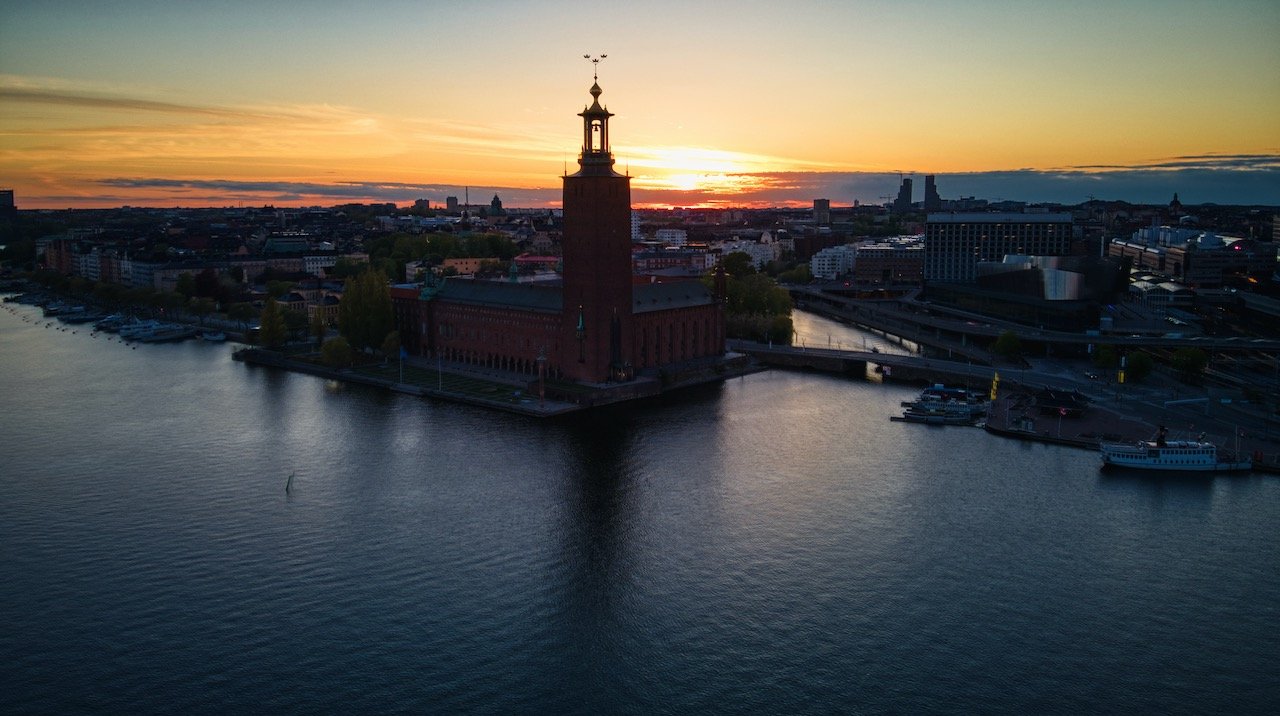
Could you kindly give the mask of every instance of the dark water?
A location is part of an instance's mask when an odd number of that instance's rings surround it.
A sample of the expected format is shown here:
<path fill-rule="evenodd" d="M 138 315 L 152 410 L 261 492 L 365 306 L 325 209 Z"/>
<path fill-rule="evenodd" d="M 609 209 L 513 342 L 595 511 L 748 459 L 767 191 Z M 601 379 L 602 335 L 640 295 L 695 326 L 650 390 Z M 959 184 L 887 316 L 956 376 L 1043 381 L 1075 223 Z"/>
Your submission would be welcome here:
<path fill-rule="evenodd" d="M 1159 480 L 1102 476 L 1089 452 L 1005 442 L 975 429 L 924 427 L 887 421 L 912 390 L 795 373 L 764 373 L 691 393 L 682 400 L 550 424 L 234 364 L 229 347 L 191 343 L 137 348 L 27 322 L 36 312 L 0 310 L 0 711 L 74 713 L 825 713 L 1036 712 L 1262 713 L 1280 696 L 1280 478 L 1255 476 Z"/>

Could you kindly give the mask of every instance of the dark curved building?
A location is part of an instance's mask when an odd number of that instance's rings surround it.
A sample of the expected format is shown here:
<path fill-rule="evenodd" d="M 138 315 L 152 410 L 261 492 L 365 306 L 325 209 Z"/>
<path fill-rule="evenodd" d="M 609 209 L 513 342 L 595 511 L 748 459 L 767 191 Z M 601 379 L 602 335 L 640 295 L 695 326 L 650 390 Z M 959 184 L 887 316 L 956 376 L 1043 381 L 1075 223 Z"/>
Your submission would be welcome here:
<path fill-rule="evenodd" d="M 615 173 L 609 138 L 610 112 L 598 102 L 602 91 L 597 83 L 591 87 L 592 103 L 582 111 L 583 139 L 578 172 L 563 177 L 563 268 L 561 281 L 546 285 L 467 279 L 429 277 L 424 285 L 392 287 L 393 304 L 403 345 L 410 354 L 536 376 L 541 358 L 548 376 L 586 383 L 625 382 L 660 369 L 725 355 L 725 325 L 722 300 L 699 281 L 636 284 L 632 274 L 630 176 Z"/>

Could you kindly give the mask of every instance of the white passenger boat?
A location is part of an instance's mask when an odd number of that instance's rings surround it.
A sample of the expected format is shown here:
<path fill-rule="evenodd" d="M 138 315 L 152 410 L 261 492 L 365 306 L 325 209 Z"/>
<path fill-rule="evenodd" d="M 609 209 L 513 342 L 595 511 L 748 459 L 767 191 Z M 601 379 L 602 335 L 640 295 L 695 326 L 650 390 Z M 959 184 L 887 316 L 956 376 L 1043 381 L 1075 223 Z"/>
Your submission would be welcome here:
<path fill-rule="evenodd" d="M 952 417 L 964 417 L 974 421 L 986 414 L 989 404 L 983 394 L 958 388 L 950 388 L 940 384 L 935 384 L 923 390 L 919 397 L 913 401 L 902 401 L 902 407 L 919 412 L 945 414 Z"/>
<path fill-rule="evenodd" d="M 1100 443 L 1100 450 L 1103 460 L 1103 467 L 1110 467 L 1169 472 L 1214 472 L 1247 471 L 1252 468 L 1251 460 L 1223 459 L 1219 454 L 1219 449 L 1215 444 L 1202 439 L 1192 440 L 1166 440 L 1167 432 L 1162 426 L 1154 439 L 1132 443 Z"/>

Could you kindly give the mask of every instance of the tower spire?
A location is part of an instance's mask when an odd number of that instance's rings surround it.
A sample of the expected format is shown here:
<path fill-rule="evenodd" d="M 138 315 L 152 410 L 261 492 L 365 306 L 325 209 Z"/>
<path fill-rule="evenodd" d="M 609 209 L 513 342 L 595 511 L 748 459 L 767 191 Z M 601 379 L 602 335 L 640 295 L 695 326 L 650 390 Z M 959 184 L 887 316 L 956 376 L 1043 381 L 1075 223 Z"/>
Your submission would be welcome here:
<path fill-rule="evenodd" d="M 607 54 L 601 54 L 594 56 L 588 54 L 584 54 L 583 57 L 589 60 L 593 63 L 593 82 L 598 82 L 598 65 L 601 60 L 607 58 Z"/>

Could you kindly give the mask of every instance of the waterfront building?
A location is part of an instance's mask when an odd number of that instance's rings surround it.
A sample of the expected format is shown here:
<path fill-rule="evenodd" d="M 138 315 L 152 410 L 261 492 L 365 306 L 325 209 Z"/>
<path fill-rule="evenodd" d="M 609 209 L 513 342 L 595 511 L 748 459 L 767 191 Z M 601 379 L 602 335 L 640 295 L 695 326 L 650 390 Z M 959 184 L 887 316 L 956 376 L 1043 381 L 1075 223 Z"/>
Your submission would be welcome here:
<path fill-rule="evenodd" d="M 403 345 L 410 354 L 531 375 L 541 374 L 591 384 L 629 381 L 639 373 L 655 373 L 664 368 L 725 354 L 725 330 L 721 286 L 715 295 L 698 280 L 634 284 L 631 245 L 630 176 L 616 173 L 610 147 L 609 122 L 613 115 L 598 101 L 602 91 L 597 82 L 591 88 L 592 103 L 581 112 L 583 136 L 578 172 L 563 177 L 562 279 L 557 283 L 457 279 L 428 275 L 424 284 L 392 287 L 393 304 Z"/>
<path fill-rule="evenodd" d="M 976 280 L 978 262 L 1000 262 L 1005 255 L 1064 256 L 1070 253 L 1073 234 L 1072 216 L 1067 213 L 1016 214 L 1012 213 L 934 213 L 927 215 L 925 235 L 924 280 L 928 282 L 951 283 L 972 283 Z"/>

